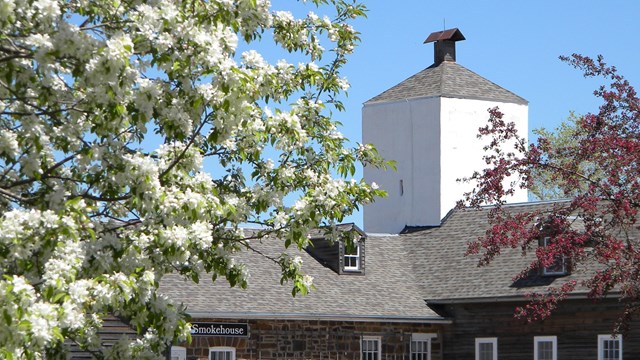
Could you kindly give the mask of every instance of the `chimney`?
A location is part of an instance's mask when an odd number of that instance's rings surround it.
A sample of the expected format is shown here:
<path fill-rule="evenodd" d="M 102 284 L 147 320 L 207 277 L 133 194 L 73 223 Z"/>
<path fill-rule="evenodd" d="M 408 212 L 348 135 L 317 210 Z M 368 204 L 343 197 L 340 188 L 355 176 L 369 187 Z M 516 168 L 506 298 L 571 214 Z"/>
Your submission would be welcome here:
<path fill-rule="evenodd" d="M 431 33 L 424 42 L 425 43 L 435 42 L 434 47 L 434 65 L 436 66 L 445 61 L 449 61 L 456 62 L 455 41 L 465 40 L 464 35 L 456 28 L 445 30 Z"/>

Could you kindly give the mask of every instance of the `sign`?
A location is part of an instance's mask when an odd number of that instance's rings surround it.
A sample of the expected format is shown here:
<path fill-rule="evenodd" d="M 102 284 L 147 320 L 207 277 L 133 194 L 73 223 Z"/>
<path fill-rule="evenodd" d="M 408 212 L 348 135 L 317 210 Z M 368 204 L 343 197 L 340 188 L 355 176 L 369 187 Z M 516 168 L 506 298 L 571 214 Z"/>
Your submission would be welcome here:
<path fill-rule="evenodd" d="M 191 336 L 212 336 L 235 337 L 248 337 L 249 333 L 249 328 L 247 323 L 211 323 L 195 322 L 191 324 Z"/>

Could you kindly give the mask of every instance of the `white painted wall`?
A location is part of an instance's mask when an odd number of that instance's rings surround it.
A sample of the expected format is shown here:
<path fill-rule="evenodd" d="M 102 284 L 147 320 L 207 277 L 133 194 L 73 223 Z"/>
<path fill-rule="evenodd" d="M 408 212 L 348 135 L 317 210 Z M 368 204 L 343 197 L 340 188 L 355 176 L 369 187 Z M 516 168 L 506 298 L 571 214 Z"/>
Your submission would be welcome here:
<path fill-rule="evenodd" d="M 442 187 L 440 213 L 441 219 L 455 206 L 457 201 L 462 199 L 463 194 L 473 189 L 474 184 L 457 182 L 457 179 L 471 176 L 475 170 L 480 171 L 488 166 L 482 159 L 484 153 L 483 146 L 489 143 L 489 138 L 477 139 L 478 129 L 486 125 L 489 117 L 488 109 L 497 106 L 503 112 L 505 121 L 515 123 L 519 133 L 526 138 L 528 133 L 528 106 L 508 103 L 466 99 L 442 98 L 441 103 L 441 179 Z M 528 195 L 526 189 L 517 189 L 516 193 L 506 201 L 511 203 L 526 202 Z M 508 150 L 512 152 L 512 145 L 508 145 Z"/>
<path fill-rule="evenodd" d="M 430 226 L 439 225 L 441 220 L 472 185 L 457 183 L 456 179 L 471 175 L 474 169 L 482 169 L 482 143 L 477 138 L 478 128 L 486 123 L 489 108 L 499 106 L 508 121 L 515 121 L 522 133 L 527 134 L 528 106 L 475 100 L 432 97 L 385 103 L 366 104 L 362 109 L 363 143 L 373 143 L 385 159 L 397 161 L 397 172 L 390 170 L 385 171 L 364 167 L 364 176 L 367 182 L 376 182 L 380 187 L 388 192 L 388 196 L 364 207 L 364 230 L 370 233 L 398 233 L 406 226 Z M 527 193 L 522 189 L 512 200 L 517 203 L 527 201 Z"/>
<path fill-rule="evenodd" d="M 440 122 L 440 98 L 425 98 L 405 101 L 364 105 L 362 112 L 363 143 L 373 143 L 385 159 L 397 161 L 397 171 L 389 170 L 383 171 L 369 167 L 364 167 L 364 177 L 369 182 L 375 182 L 388 193 L 388 197 L 376 200 L 373 204 L 366 205 L 364 209 L 364 227 L 368 233 L 398 233 L 407 225 L 421 224 L 439 216 L 439 198 L 434 195 L 440 192 L 439 172 Z M 428 202 L 432 206 L 424 206 Z"/>

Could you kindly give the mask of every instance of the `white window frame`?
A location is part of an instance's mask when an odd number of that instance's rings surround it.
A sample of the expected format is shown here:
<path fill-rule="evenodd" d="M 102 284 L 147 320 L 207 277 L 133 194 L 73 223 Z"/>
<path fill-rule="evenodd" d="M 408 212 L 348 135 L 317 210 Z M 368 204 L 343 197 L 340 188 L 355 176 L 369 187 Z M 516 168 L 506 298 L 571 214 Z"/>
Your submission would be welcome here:
<path fill-rule="evenodd" d="M 542 342 L 551 342 L 552 344 L 552 360 L 557 360 L 557 337 L 555 336 L 535 336 L 534 339 L 534 360 L 540 360 L 538 352 L 538 344 Z"/>
<path fill-rule="evenodd" d="M 498 342 L 496 337 L 491 337 L 493 338 L 476 338 L 475 341 L 475 360 L 480 360 L 480 346 L 481 344 L 485 344 L 487 343 L 492 344 L 493 348 L 493 360 L 497 360 L 498 358 Z"/>
<path fill-rule="evenodd" d="M 186 360 L 186 349 L 185 347 L 177 346 L 172 346 L 171 349 L 171 359 L 174 360 L 174 359 L 181 360 Z"/>
<path fill-rule="evenodd" d="M 623 342 L 622 335 L 619 334 L 614 337 L 614 336 L 610 334 L 604 335 L 598 335 L 598 355 L 597 360 L 605 360 L 603 352 L 605 349 L 604 345 L 606 341 L 614 341 L 618 342 L 619 346 L 619 355 L 617 360 L 623 360 Z"/>
<path fill-rule="evenodd" d="M 377 341 L 377 349 L 375 349 L 376 359 L 374 360 L 382 360 L 381 343 L 381 337 L 379 336 L 363 336 L 361 337 L 360 346 L 360 359 L 362 360 L 366 360 L 364 353 L 363 345 L 365 341 Z"/>
<path fill-rule="evenodd" d="M 416 356 L 415 359 L 416 360 L 431 360 L 432 351 L 431 348 L 432 339 L 437 338 L 437 334 L 433 333 L 412 333 L 411 339 L 410 350 L 411 360 L 414 360 L 414 355 L 414 354 L 423 356 Z M 424 349 L 425 347 L 426 351 L 420 352 L 414 352 L 414 341 L 415 343 L 419 342 L 425 344 Z"/>
<path fill-rule="evenodd" d="M 567 268 L 566 259 L 564 255 L 563 254 L 561 259 L 562 265 L 562 270 L 560 271 L 549 271 L 550 268 L 546 267 L 543 267 L 543 275 L 565 275 L 568 273 Z M 544 237 L 543 240 L 543 246 L 546 248 L 551 240 L 551 237 Z"/>
<path fill-rule="evenodd" d="M 209 348 L 209 352 L 208 359 L 210 360 L 211 358 L 212 353 L 221 352 L 231 352 L 231 359 L 229 360 L 236 360 L 236 348 L 232 347 L 211 347 Z"/>
<path fill-rule="evenodd" d="M 360 271 L 361 267 L 361 244 L 359 241 L 355 244 L 356 246 L 356 254 L 347 254 L 347 248 L 346 244 L 343 244 L 343 270 L 346 271 Z M 356 259 L 356 266 L 348 266 L 347 263 L 346 259 L 347 257 Z"/>

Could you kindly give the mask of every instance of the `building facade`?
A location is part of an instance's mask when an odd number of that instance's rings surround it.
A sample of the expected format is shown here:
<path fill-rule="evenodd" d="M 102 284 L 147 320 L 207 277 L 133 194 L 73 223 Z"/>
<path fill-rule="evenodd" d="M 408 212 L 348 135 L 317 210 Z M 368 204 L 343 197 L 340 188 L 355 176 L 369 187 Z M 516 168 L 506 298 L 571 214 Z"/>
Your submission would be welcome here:
<path fill-rule="evenodd" d="M 563 359 L 624 360 L 640 359 L 640 327 L 633 321 L 628 334 L 614 336 L 612 328 L 622 308 L 615 298 L 594 304 L 583 290 L 576 291 L 549 320 L 531 323 L 514 318 L 514 308 L 527 303 L 527 294 L 587 277 L 588 269 L 553 268 L 517 281 L 512 280 L 532 259 L 523 258 L 519 249 L 504 252 L 489 266 L 477 267 L 478 258 L 465 255 L 468 243 L 483 235 L 487 227 L 487 210 L 450 210 L 468 187 L 455 181 L 481 168 L 482 143 L 476 139 L 476 132 L 488 117 L 487 109 L 497 106 L 526 134 L 528 105 L 526 100 L 463 67 L 456 62 L 456 42 L 465 39 L 458 28 L 432 33 L 425 42 L 434 43 L 434 64 L 366 102 L 363 108 L 363 142 L 374 144 L 385 158 L 397 161 L 398 172 L 386 172 L 365 168 L 365 180 L 379 184 L 390 196 L 365 207 L 364 212 L 365 233 L 353 225 L 340 226 L 338 230 L 358 233 L 360 240 L 355 250 L 349 250 L 340 242 L 332 242 L 319 235 L 313 237 L 314 246 L 300 252 L 287 250 L 302 258 L 305 272 L 313 277 L 317 290 L 304 297 L 292 297 L 288 287 L 281 286 L 277 266 L 260 254 L 279 255 L 284 245 L 279 239 L 252 240 L 251 247 L 259 251 L 239 254 L 237 260 L 247 264 L 250 275 L 247 289 L 235 289 L 222 282 L 194 284 L 177 276 L 165 277 L 160 290 L 177 302 L 183 303 L 193 319 L 194 330 L 191 344 L 174 344 L 172 358 L 180 360 L 300 359 L 371 360 L 484 360 L 513 359 L 556 360 Z M 550 208 L 554 203 L 523 203 L 528 197 L 524 190 L 515 194 L 508 208 L 513 212 Z"/>
<path fill-rule="evenodd" d="M 212 319 L 194 319 L 194 324 L 211 324 L 217 328 L 239 324 L 250 330 L 245 336 L 192 335 L 192 343 L 173 347 L 173 356 L 179 359 L 222 359 L 226 360 L 241 359 L 257 360 L 264 359 L 316 359 L 339 360 L 382 359 L 428 359 L 439 360 L 443 359 L 442 348 L 442 339 L 443 329 L 441 325 L 424 323 L 368 322 L 348 320 L 337 321 L 319 320 L 277 320 L 223 319 L 219 322 L 211 323 Z"/>

